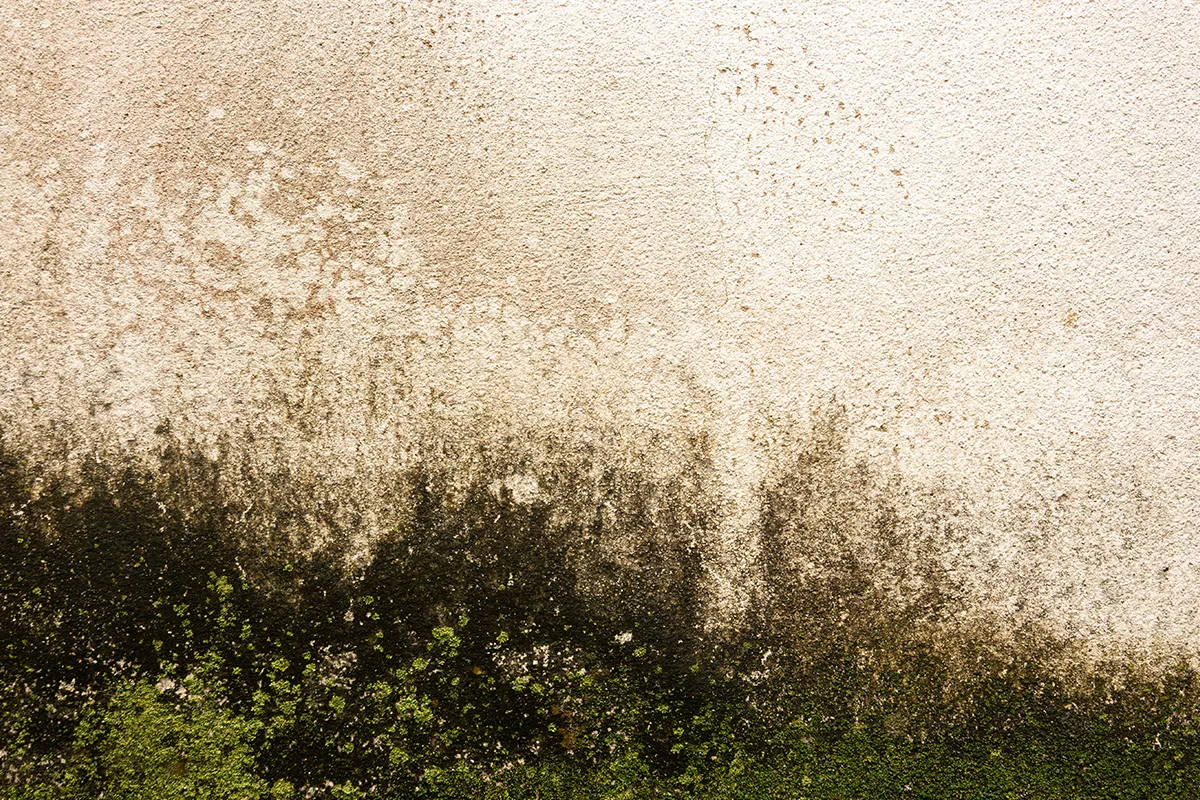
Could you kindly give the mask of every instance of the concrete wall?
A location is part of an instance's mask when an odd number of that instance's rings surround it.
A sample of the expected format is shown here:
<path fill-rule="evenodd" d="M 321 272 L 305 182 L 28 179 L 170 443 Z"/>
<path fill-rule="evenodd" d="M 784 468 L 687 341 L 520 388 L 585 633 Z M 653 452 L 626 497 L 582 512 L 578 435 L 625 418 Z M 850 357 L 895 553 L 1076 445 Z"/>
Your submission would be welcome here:
<path fill-rule="evenodd" d="M 0 405 L 5 438 L 31 448 L 66 441 L 65 461 L 99 449 L 136 455 L 152 451 L 165 419 L 173 434 L 304 475 L 319 496 L 356 498 L 364 543 L 388 525 L 388 483 L 429 437 L 477 441 L 558 435 L 607 442 L 608 453 L 645 452 L 653 469 L 671 474 L 673 445 L 700 430 L 711 435 L 727 513 L 711 573 L 724 603 L 736 607 L 745 566 L 755 550 L 756 496 L 777 433 L 816 407 L 845 404 L 852 449 L 914 492 L 951 495 L 970 519 L 971 541 L 951 560 L 968 573 L 980 603 L 1008 614 L 1019 608 L 1096 642 L 1197 642 L 1200 582 L 1199 324 L 1200 9 L 1187 0 L 1155 2 L 645 2 L 182 2 L 7 0 L 0 12 Z"/>

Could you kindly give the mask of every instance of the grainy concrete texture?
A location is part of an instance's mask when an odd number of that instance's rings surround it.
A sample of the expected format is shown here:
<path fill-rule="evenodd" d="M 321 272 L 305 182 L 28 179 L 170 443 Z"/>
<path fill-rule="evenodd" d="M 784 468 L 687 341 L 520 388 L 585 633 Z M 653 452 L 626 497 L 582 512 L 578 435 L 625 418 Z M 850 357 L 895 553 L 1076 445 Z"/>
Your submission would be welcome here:
<path fill-rule="evenodd" d="M 381 490 L 419 440 L 437 428 L 469 439 L 568 431 L 616 440 L 615 452 L 707 431 L 729 509 L 713 581 L 733 607 L 750 554 L 765 439 L 815 406 L 845 404 L 853 448 L 889 475 L 963 499 L 974 533 L 961 558 L 985 601 L 1000 610 L 1024 608 L 1092 641 L 1200 645 L 1200 406 L 1200 272 L 1200 7 L 1189 0 L 983 2 L 764 0 L 742 3 L 320 0 L 76 1 L 2 0 L 0 18 L 0 407 L 6 438 L 31 443 L 67 436 L 79 457 L 98 448 L 149 453 L 160 423 L 215 448 L 221 438 L 337 492 L 361 494 L 366 540 L 388 523 Z M 513 473 L 514 494 L 537 495 L 537 479 Z M 668 445 L 652 463 L 671 471 Z"/>

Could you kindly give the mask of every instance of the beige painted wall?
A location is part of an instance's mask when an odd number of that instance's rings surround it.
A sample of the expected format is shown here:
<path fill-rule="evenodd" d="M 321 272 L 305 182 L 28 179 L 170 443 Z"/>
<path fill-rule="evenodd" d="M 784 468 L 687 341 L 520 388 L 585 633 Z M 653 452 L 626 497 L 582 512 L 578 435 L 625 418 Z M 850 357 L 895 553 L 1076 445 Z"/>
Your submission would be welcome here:
<path fill-rule="evenodd" d="M 1197 250 L 1200 243 L 1200 9 L 1188 0 L 1153 2 L 766 2 L 711 4 L 644 2 L 35 2 L 4 0 L 0 12 L 0 404 L 8 437 L 36 439 L 64 419 L 83 424 L 74 442 L 149 449 L 160 419 L 203 439 L 253 432 L 255 457 L 289 464 L 347 492 L 376 493 L 433 419 L 482 437 L 481 412 L 502 429 L 616 428 L 631 440 L 705 427 L 715 436 L 730 503 L 725 560 L 713 568 L 732 603 L 753 542 L 747 537 L 771 419 L 799 415 L 834 394 L 848 405 L 857 448 L 916 484 L 949 487 L 970 501 L 976 532 L 970 563 L 982 596 L 1001 609 L 1024 598 L 1061 625 L 1099 640 L 1200 641 L 1200 461 Z"/>

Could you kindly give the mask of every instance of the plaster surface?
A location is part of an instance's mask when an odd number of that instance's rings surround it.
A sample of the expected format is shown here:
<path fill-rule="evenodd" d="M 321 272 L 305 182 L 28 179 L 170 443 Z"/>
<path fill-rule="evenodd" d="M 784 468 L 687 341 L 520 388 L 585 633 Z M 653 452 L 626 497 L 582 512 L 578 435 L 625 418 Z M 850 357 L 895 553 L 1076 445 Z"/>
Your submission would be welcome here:
<path fill-rule="evenodd" d="M 5 437 L 36 443 L 69 431 L 77 456 L 97 447 L 149 451 L 161 423 L 215 447 L 223 436 L 261 462 L 285 464 L 370 509 L 413 446 L 436 429 L 479 439 L 535 431 L 611 432 L 622 448 L 703 429 L 712 436 L 729 512 L 713 577 L 735 607 L 756 513 L 753 497 L 773 430 L 834 397 L 847 406 L 854 450 L 911 482 L 966 498 L 974 533 L 960 563 L 995 608 L 1026 608 L 1094 641 L 1197 643 L 1200 579 L 1198 203 L 1200 199 L 1200 8 L 1189 2 L 766 2 L 707 4 L 650 2 L 5 2 L 0 10 L 0 400 Z M 388 524 L 381 504 L 362 532 L 365 541 Z"/>

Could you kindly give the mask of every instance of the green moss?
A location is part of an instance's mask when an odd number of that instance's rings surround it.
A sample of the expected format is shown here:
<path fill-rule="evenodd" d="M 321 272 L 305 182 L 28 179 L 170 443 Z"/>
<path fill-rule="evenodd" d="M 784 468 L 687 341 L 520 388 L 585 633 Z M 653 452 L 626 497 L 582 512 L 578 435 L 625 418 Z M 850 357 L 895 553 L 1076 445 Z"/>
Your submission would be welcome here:
<path fill-rule="evenodd" d="M 403 492 L 406 522 L 358 562 L 350 562 L 336 537 L 321 550 L 274 541 L 266 552 L 238 526 L 244 514 L 221 490 L 220 465 L 177 451 L 166 453 L 159 474 L 95 463 L 80 485 L 35 480 L 27 459 L 0 456 L 0 648 L 0 744 L 4 798 L 146 797 L 831 798 L 1190 798 L 1200 785 L 1197 675 L 1185 664 L 1155 672 L 1114 663 L 1069 681 L 1058 668 L 1066 644 L 1032 628 L 1003 643 L 949 625 L 958 587 L 914 543 L 925 534 L 900 526 L 870 471 L 846 463 L 832 434 L 773 471 L 761 490 L 764 550 L 759 593 L 744 630 L 705 633 L 702 546 L 718 522 L 702 446 L 686 479 L 653 486 L 640 470 L 589 466 L 545 476 L 548 500 L 520 504 L 497 488 L 502 462 L 451 488 L 434 470 L 415 470 Z M 568 513 L 554 504 L 587 486 L 596 507 L 589 516 L 574 498 Z M 884 591 L 916 575 L 921 591 L 904 595 Z"/>
<path fill-rule="evenodd" d="M 172 704 L 153 686 L 141 682 L 118 692 L 94 730 L 84 725 L 77 745 L 93 753 L 95 776 L 104 787 L 104 795 L 119 800 L 137 800 L 141 798 L 261 798 L 268 787 L 265 781 L 256 775 L 252 746 L 261 725 L 216 707 L 217 698 L 196 695 Z"/>

